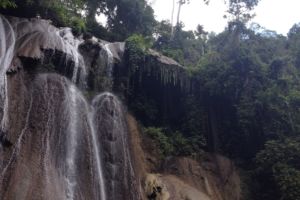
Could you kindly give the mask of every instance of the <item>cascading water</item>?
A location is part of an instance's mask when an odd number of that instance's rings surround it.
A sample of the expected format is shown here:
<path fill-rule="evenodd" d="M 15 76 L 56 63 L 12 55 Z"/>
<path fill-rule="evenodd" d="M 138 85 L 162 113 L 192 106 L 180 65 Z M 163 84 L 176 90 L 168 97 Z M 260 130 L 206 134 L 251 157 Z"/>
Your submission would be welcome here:
<path fill-rule="evenodd" d="M 107 197 L 112 200 L 131 199 L 140 199 L 137 197 L 137 193 L 134 188 L 135 181 L 134 174 L 131 161 L 130 154 L 128 147 L 128 138 L 127 129 L 124 116 L 124 112 L 120 101 L 111 93 L 106 92 L 97 96 L 96 96 L 92 102 L 92 105 L 95 111 L 95 124 L 99 133 L 101 136 L 101 146 L 103 150 L 104 154 L 104 166 L 105 176 L 107 191 Z"/>
<path fill-rule="evenodd" d="M 100 190 L 100 195 L 96 195 L 99 196 L 100 196 L 100 200 L 105 200 L 107 199 L 106 194 L 105 183 L 103 173 L 101 157 L 100 156 L 101 154 L 99 146 L 99 139 L 97 136 L 95 128 L 95 111 L 96 111 L 92 106 L 90 113 L 89 111 L 88 120 L 91 129 L 92 143 L 94 152 L 94 156 L 96 161 L 96 170 L 98 177 L 97 175 L 96 179 L 99 184 Z M 93 188 L 95 189 L 95 193 L 98 193 L 97 190 L 98 192 L 97 188 Z"/>
<path fill-rule="evenodd" d="M 75 38 L 72 32 L 71 28 L 61 28 L 59 29 L 51 25 L 51 21 L 45 20 L 34 19 L 28 20 L 25 19 L 21 20 L 14 18 L 9 19 L 13 22 L 13 27 L 16 32 L 16 36 L 17 40 L 16 45 L 16 55 L 30 58 L 39 59 L 42 61 L 47 60 L 49 56 L 45 55 L 45 50 L 51 50 L 53 55 L 62 53 L 64 55 L 60 55 L 60 60 L 58 64 L 62 68 L 72 62 L 72 74 L 66 74 L 71 69 L 61 71 L 71 79 L 73 83 L 77 83 L 83 88 L 85 84 L 86 69 L 82 55 L 79 53 L 78 48 L 83 41 L 82 39 Z"/>
<path fill-rule="evenodd" d="M 66 159 L 67 167 L 67 188 L 68 186 L 67 195 L 67 200 L 73 200 L 74 198 L 74 189 L 76 186 L 76 153 L 78 140 L 77 142 L 78 134 L 78 119 L 79 115 L 78 111 L 78 98 L 80 98 L 80 96 L 78 96 L 78 92 L 76 90 L 75 86 L 71 85 L 70 85 L 68 89 L 69 98 L 66 105 L 69 109 L 70 118 L 68 130 L 68 136 L 67 153 Z"/>
<path fill-rule="evenodd" d="M 13 185 L 3 194 L 5 199 L 12 199 L 7 195 L 16 194 L 12 197 L 19 200 L 26 199 L 31 199 L 35 196 L 40 196 L 44 199 L 49 200 L 55 199 L 78 200 L 90 199 L 93 200 L 106 200 L 104 179 L 102 169 L 102 163 L 99 144 L 96 139 L 97 132 L 96 132 L 93 118 L 94 112 L 81 93 L 75 86 L 64 77 L 54 74 L 41 74 L 36 77 L 31 91 L 31 102 L 27 115 L 25 125 L 20 134 L 14 147 L 8 163 L 1 172 L 0 180 L 13 181 Z M 22 179 L 17 177 L 22 170 Z M 19 192 L 18 188 L 23 188 L 21 193 Z M 34 192 L 29 188 L 35 188 Z M 15 173 L 10 174 L 11 170 Z"/>
<path fill-rule="evenodd" d="M 95 130 L 94 120 L 95 110 L 89 106 L 89 105 L 74 85 L 69 85 L 69 99 L 65 105 L 69 107 L 70 119 L 69 127 L 68 128 L 69 136 L 67 152 L 67 184 L 68 188 L 67 195 L 67 199 L 71 200 L 75 199 L 75 190 L 77 182 L 76 177 L 78 172 L 76 169 L 76 157 L 78 149 L 78 134 L 80 134 L 78 124 L 80 124 L 79 119 L 79 115 L 83 115 L 80 111 L 80 107 L 85 109 L 82 111 L 84 111 L 87 122 L 86 126 L 90 133 L 91 137 L 92 148 L 93 156 L 95 160 L 95 164 L 94 164 L 96 176 L 94 177 L 95 181 L 94 185 L 94 189 L 93 200 L 106 200 L 106 194 L 103 174 L 102 169 L 101 153 L 99 149 L 99 144 L 97 140 L 97 134 Z"/>
<path fill-rule="evenodd" d="M 60 90 L 64 97 L 62 104 L 58 107 L 61 107 L 60 119 L 65 123 L 58 126 L 61 132 L 65 132 L 65 163 L 61 163 L 65 175 L 66 185 L 65 195 L 67 200 L 82 199 L 87 198 L 83 196 L 79 197 L 83 193 L 94 200 L 106 200 L 100 155 L 98 143 L 95 139 L 95 134 L 96 136 L 93 120 L 93 110 L 91 110 L 86 100 L 74 85 L 68 82 L 65 78 L 45 74 L 39 82 L 46 82 L 43 91 L 48 91 L 48 98 L 44 98 L 52 102 L 50 105 L 56 101 L 55 97 L 56 91 Z M 90 146 L 90 150 L 93 157 L 91 165 L 90 180 L 82 181 L 79 174 L 82 167 L 85 163 L 81 163 L 82 157 L 86 155 L 80 155 L 80 151 L 84 150 L 85 146 L 82 142 L 85 137 L 92 138 L 87 141 L 87 146 Z M 54 113 L 49 110 L 49 117 L 47 121 L 47 126 L 52 134 L 55 134 L 52 129 L 56 120 L 55 117 L 58 113 Z M 45 155 L 51 155 L 51 148 L 49 148 L 49 140 L 51 143 L 51 138 L 49 134 L 45 140 L 47 142 L 47 146 Z M 90 195 L 85 194 L 85 190 L 83 185 L 90 185 L 92 187 L 98 186 L 94 188 Z M 49 85 L 48 81 L 53 81 L 57 84 L 61 84 L 62 89 L 53 88 L 53 83 Z M 52 164 L 48 162 L 45 166 L 46 172 L 52 170 L 47 167 Z M 46 173 L 46 177 L 51 175 Z M 61 156 L 61 151 L 60 154 L 55 156 Z M 49 127 L 49 121 L 51 122 Z M 50 161 L 52 160 L 46 157 Z"/>
<path fill-rule="evenodd" d="M 78 200 L 115 200 L 140 199 L 135 190 L 135 180 L 128 145 L 128 134 L 121 103 L 112 93 L 104 93 L 95 97 L 90 106 L 75 85 L 83 89 L 86 75 L 86 68 L 83 57 L 77 49 L 82 41 L 74 37 L 69 28 L 58 29 L 51 25 L 49 21 L 36 19 L 26 20 L 10 18 L 8 22 L 5 18 L 0 17 L 0 109 L 1 129 L 12 135 L 12 147 L 5 152 L 0 148 L 0 199 L 6 200 L 15 199 L 21 200 L 40 199 L 50 200 L 55 199 Z M 10 76 L 8 82 L 18 89 L 15 91 L 23 91 L 27 94 L 19 98 L 14 94 L 14 99 L 8 98 L 6 73 L 9 68 L 14 57 L 24 57 L 39 61 L 43 67 L 43 61 L 46 57 L 46 49 L 55 52 L 60 52 L 60 56 L 64 57 L 61 66 L 69 65 L 68 72 L 55 71 L 69 78 L 70 80 L 60 75 L 41 72 L 33 73 L 27 73 L 25 67 L 21 69 L 20 73 Z M 109 79 L 111 87 L 113 76 L 113 68 L 116 51 L 111 44 L 104 44 L 101 53 L 105 63 L 105 78 Z M 11 107 L 21 104 L 23 109 L 18 113 L 8 113 L 8 102 Z M 8 119 L 13 119 L 15 124 L 8 126 Z M 120 44 L 116 46 L 121 49 L 125 46 Z M 20 77 L 26 82 L 18 82 Z M 13 128 L 16 124 L 20 128 Z M 15 130 L 3 130 L 9 128 Z"/>
<path fill-rule="evenodd" d="M 7 77 L 6 73 L 12 61 L 14 55 L 15 37 L 14 31 L 6 19 L 0 15 L 0 121 L 0 142 L 2 143 L 6 135 L 8 124 L 8 96 L 7 81 Z M 3 151 L 2 146 L 4 144 L 0 144 L 0 169 L 4 166 L 4 162 L 3 157 Z M 0 184 L 2 184 L 1 173 L 0 175 Z M 0 193 L 0 198 L 1 200 L 2 196 Z"/>
<path fill-rule="evenodd" d="M 110 43 L 106 43 L 108 44 L 104 44 L 103 47 L 106 53 L 107 59 L 107 64 L 106 66 L 107 74 L 106 74 L 109 79 L 112 79 L 113 73 L 113 65 L 114 67 L 113 59 L 113 55 L 109 47 L 110 45 Z"/>
<path fill-rule="evenodd" d="M 114 60 L 114 56 L 111 49 L 111 43 L 103 43 L 105 44 L 101 44 L 101 50 L 99 56 L 99 70 L 101 70 L 101 74 L 103 79 L 102 81 L 101 88 L 105 91 L 111 91 L 113 86 L 113 74 Z"/>
<path fill-rule="evenodd" d="M 0 133 L 1 135 L 1 131 L 6 131 L 8 120 L 7 112 L 8 108 L 7 86 L 7 80 L 6 73 L 12 61 L 14 55 L 15 39 L 15 35 L 13 30 L 11 26 L 7 20 L 3 17 L 0 14 L 0 104 L 1 122 Z"/>
<path fill-rule="evenodd" d="M 70 52 L 70 54 L 67 54 L 67 60 L 71 60 L 70 59 L 74 61 L 74 67 L 71 81 L 76 84 L 77 82 L 79 70 L 79 68 L 81 69 L 79 77 L 79 83 L 83 84 L 82 83 L 84 80 L 85 82 L 86 70 L 86 69 L 82 55 L 78 52 L 78 48 L 82 41 L 77 39 L 73 36 L 71 28 L 63 28 L 58 31 L 55 33 L 62 37 L 63 41 L 65 41 L 65 45 L 63 45 L 63 51 L 66 52 Z"/>

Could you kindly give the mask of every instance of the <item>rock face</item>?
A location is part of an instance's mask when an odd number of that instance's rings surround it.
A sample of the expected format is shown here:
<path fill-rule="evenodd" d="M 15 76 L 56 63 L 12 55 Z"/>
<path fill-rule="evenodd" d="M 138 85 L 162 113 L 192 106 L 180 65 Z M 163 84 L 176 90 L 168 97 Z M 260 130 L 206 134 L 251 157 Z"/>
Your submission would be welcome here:
<path fill-rule="evenodd" d="M 50 21 L 36 19 L 6 18 L 0 15 L 0 164 L 0 200 L 51 200 L 56 199 L 79 200 L 106 200 L 177 199 L 232 200 L 239 199 L 238 178 L 233 165 L 229 160 L 220 156 L 210 155 L 204 163 L 187 158 L 170 158 L 163 164 L 155 162 L 155 155 L 145 147 L 144 142 L 136 122 L 128 113 L 122 102 L 134 103 L 132 94 L 138 94 L 144 87 L 151 97 L 157 87 L 162 95 L 166 92 L 162 107 L 178 94 L 186 77 L 177 75 L 184 72 L 184 68 L 171 59 L 150 50 L 146 60 L 146 64 L 133 74 L 127 61 L 125 43 L 110 43 L 94 38 L 85 40 L 73 36 L 71 29 L 53 27 Z M 174 119 L 180 116 L 180 112 L 169 113 L 169 109 L 162 111 L 162 116 Z M 116 97 L 113 93 L 117 93 L 121 98 Z M 142 82 L 138 81 L 143 76 Z"/>
<path fill-rule="evenodd" d="M 142 138 L 136 121 L 132 116 L 128 115 L 127 117 L 130 133 L 133 159 L 135 163 L 136 177 L 141 181 L 143 188 L 143 199 L 170 200 L 224 200 L 240 200 L 240 180 L 234 165 L 230 160 L 220 155 L 216 155 L 206 154 L 204 158 L 199 161 L 197 161 L 187 157 L 175 157 L 169 158 L 163 163 L 159 163 L 159 161 L 155 159 L 155 150 L 151 149 L 148 149 L 145 143 L 150 141 Z"/>
<path fill-rule="evenodd" d="M 123 196 L 114 198 L 107 196 L 106 185 L 109 185 L 110 177 L 106 177 L 108 169 L 104 169 L 103 159 L 106 154 L 100 145 L 101 141 L 100 134 L 103 120 L 98 122 L 95 113 L 96 106 L 90 105 L 78 88 L 85 90 L 87 73 L 92 67 L 85 65 L 85 60 L 79 50 L 79 45 L 86 45 L 83 40 L 75 38 L 68 28 L 59 29 L 51 25 L 49 21 L 33 19 L 22 19 L 9 17 L 8 20 L 1 16 L 1 45 L 0 57 L 1 65 L 1 97 L 5 103 L 1 104 L 1 120 L 6 123 L 1 124 L 0 181 L 0 199 L 97 199 L 101 200 L 112 199 L 124 199 L 130 190 L 136 195 L 133 188 L 129 187 L 135 179 L 126 179 L 128 172 L 120 172 L 120 179 L 114 181 L 117 186 L 114 192 Z M 130 162 L 129 152 L 125 155 L 121 154 L 118 161 L 118 165 Z M 122 143 L 126 138 L 126 129 L 123 134 L 118 132 L 113 136 L 110 131 L 108 137 L 122 138 Z M 123 112 L 120 108 L 112 112 L 121 117 Z M 119 126 L 120 120 L 110 127 Z M 112 60 L 110 67 L 108 63 L 104 66 L 112 69 Z M 107 53 L 106 60 L 110 58 Z M 128 176 L 133 177 L 132 172 Z M 128 147 L 123 145 L 123 149 Z"/>
<path fill-rule="evenodd" d="M 105 91 L 112 91 L 114 82 L 114 67 L 118 67 L 122 61 L 125 47 L 125 43 L 121 42 L 109 43 L 94 38 L 87 40 L 80 45 L 80 51 L 84 58 L 85 62 L 88 67 L 88 90 Z"/>
<path fill-rule="evenodd" d="M 95 111 L 96 130 L 99 134 L 99 136 L 103 154 L 104 168 L 107 192 L 108 199 L 140 199 L 140 195 L 137 190 L 137 184 L 129 150 L 128 132 L 123 108 L 120 101 L 112 94 L 106 92 L 95 97 L 93 101 L 93 107 Z"/>
<path fill-rule="evenodd" d="M 87 123 L 88 119 L 88 108 L 85 100 L 81 94 L 66 78 L 53 74 L 44 74 L 36 76 L 30 88 L 27 108 L 24 111 L 24 116 L 20 115 L 24 120 L 18 131 L 14 125 L 14 121 L 19 121 L 18 116 L 14 115 L 15 111 L 10 111 L 13 115 L 8 134 L 10 141 L 14 144 L 12 148 L 6 150 L 5 155 L 5 163 L 1 166 L 2 190 L 1 189 L 2 199 L 63 199 L 66 197 L 69 199 L 97 199 L 98 197 L 94 195 L 93 185 L 98 183 L 93 180 L 95 164 L 89 160 L 93 154 L 93 149 L 91 146 L 91 137 L 89 133 L 90 125 Z M 80 194 L 84 191 L 86 198 L 80 198 Z M 86 171 L 83 175 L 77 176 L 81 171 Z"/>

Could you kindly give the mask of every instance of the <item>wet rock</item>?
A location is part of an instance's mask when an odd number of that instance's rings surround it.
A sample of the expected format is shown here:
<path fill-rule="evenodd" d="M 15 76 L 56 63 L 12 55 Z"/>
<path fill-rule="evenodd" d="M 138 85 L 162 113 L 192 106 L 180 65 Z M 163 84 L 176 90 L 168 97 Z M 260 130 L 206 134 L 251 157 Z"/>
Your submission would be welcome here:
<path fill-rule="evenodd" d="M 136 200 L 140 199 L 140 194 L 138 191 L 138 185 L 133 166 L 131 153 L 129 147 L 129 139 L 125 116 L 125 111 L 119 99 L 113 94 L 106 92 L 95 97 L 92 104 L 95 111 L 95 117 L 96 129 L 99 134 L 99 143 L 102 148 L 104 163 L 104 174 L 106 181 L 107 195 L 113 200 L 125 200 L 129 199 Z"/>
<path fill-rule="evenodd" d="M 7 148 L 11 147 L 13 145 L 12 142 L 7 139 L 6 134 L 2 131 L 0 129 L 0 144 L 4 149 Z"/>

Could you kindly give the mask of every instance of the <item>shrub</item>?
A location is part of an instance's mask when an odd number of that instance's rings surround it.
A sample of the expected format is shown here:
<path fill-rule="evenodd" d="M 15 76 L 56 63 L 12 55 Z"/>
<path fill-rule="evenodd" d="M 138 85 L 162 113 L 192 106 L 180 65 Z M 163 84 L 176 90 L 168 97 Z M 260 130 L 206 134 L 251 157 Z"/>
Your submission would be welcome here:
<path fill-rule="evenodd" d="M 279 199 L 286 200 L 300 200 L 300 142 L 299 138 L 286 138 L 282 140 L 273 140 L 266 142 L 265 149 L 258 153 L 256 159 L 259 166 L 258 170 L 259 176 L 265 176 L 270 178 L 267 183 L 269 185 L 275 185 L 278 189 L 280 197 Z"/>
<path fill-rule="evenodd" d="M 14 1 L 10 0 L 1 0 L 0 3 L 0 8 L 4 8 L 5 10 L 5 8 L 16 7 L 16 5 Z"/>
<path fill-rule="evenodd" d="M 174 147 L 171 142 L 170 140 L 165 134 L 162 129 L 163 128 L 149 127 L 148 128 L 144 128 L 144 130 L 143 132 L 149 136 L 152 139 L 158 143 L 159 151 L 160 151 L 162 156 L 166 156 L 171 155 L 174 151 Z"/>
<path fill-rule="evenodd" d="M 151 42 L 152 41 L 148 40 L 141 35 L 139 35 L 135 34 L 126 39 L 126 48 L 128 63 L 129 61 L 132 70 L 134 71 L 138 69 L 140 65 L 141 65 L 144 63 L 145 55 L 147 51 L 151 46 Z"/>

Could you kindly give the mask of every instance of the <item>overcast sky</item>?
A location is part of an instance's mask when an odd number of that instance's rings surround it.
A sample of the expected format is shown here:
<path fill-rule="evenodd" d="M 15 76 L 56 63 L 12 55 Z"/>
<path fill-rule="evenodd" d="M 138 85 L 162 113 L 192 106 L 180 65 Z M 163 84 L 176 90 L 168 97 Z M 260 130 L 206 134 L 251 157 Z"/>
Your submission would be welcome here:
<path fill-rule="evenodd" d="M 300 0 L 261 0 L 257 7 L 255 9 L 256 17 L 251 21 L 258 23 L 262 26 L 270 30 L 275 30 L 277 33 L 286 35 L 286 34 L 292 26 L 294 24 L 300 22 Z M 204 25 L 204 29 L 209 32 L 213 31 L 218 33 L 224 30 L 227 22 L 223 17 L 225 13 L 226 9 L 226 5 L 224 4 L 224 0 L 210 0 L 210 4 L 208 6 L 203 3 L 203 0 L 190 0 L 190 4 L 182 6 L 181 19 L 184 22 L 186 30 L 194 30 L 198 24 Z M 167 19 L 171 19 L 172 4 L 173 0 L 152 0 L 152 7 L 154 8 L 156 17 L 159 20 Z M 175 15 L 175 17 L 177 13 L 177 9 Z"/>

